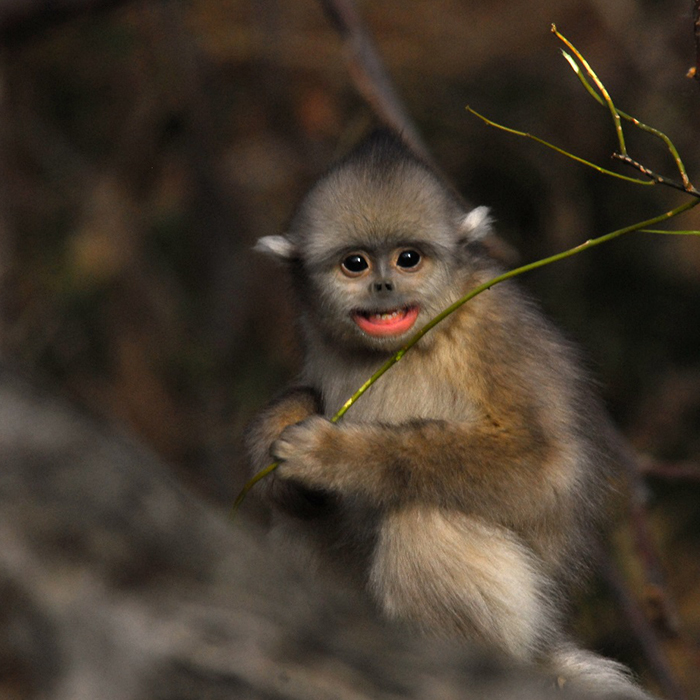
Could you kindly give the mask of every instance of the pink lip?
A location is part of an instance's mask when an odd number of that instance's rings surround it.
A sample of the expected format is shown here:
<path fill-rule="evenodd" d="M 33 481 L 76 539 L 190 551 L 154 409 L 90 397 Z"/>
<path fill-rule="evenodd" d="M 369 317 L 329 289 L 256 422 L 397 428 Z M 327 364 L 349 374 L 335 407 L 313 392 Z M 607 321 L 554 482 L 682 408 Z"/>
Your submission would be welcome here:
<path fill-rule="evenodd" d="M 419 314 L 419 308 L 416 306 L 406 308 L 396 309 L 381 313 L 354 312 L 352 315 L 353 319 L 360 329 L 369 335 L 381 337 L 400 335 L 408 331 L 414 324 Z"/>

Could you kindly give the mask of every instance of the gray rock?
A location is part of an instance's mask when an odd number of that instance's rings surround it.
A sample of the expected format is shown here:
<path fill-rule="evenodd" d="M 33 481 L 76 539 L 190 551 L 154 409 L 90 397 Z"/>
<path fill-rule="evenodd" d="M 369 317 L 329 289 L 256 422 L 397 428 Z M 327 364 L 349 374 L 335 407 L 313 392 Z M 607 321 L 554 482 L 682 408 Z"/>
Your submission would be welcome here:
<path fill-rule="evenodd" d="M 546 699 L 541 683 L 466 650 L 415 638 L 406 631 L 380 623 L 367 603 L 329 583 L 317 580 L 296 557 L 269 549 L 254 526 L 231 522 L 228 515 L 184 490 L 153 454 L 129 437 L 45 393 L 5 368 L 0 369 L 0 698 L 64 700 L 341 700 L 415 698 Z"/>

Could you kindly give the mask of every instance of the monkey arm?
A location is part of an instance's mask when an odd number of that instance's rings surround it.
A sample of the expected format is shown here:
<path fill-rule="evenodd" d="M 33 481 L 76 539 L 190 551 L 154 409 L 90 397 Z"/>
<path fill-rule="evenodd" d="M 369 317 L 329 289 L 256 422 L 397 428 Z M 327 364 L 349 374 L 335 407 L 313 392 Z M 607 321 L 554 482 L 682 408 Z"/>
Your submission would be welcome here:
<path fill-rule="evenodd" d="M 271 462 L 270 447 L 287 427 L 298 423 L 320 411 L 320 401 L 317 393 L 312 388 L 299 386 L 289 389 L 267 406 L 265 410 L 254 419 L 248 427 L 246 433 L 246 446 L 254 471 L 259 471 Z"/>
<path fill-rule="evenodd" d="M 524 421 L 498 422 L 485 420 L 475 423 L 429 420 L 412 422 L 400 425 L 360 424 L 335 425 L 319 416 L 314 416 L 284 431 L 272 448 L 273 456 L 284 461 L 278 471 L 281 478 L 294 480 L 307 486 L 360 496 L 381 507 L 389 507 L 409 502 L 431 503 L 478 513 L 502 522 L 529 520 L 557 497 L 557 486 L 567 482 L 567 461 L 555 463 L 554 449 L 535 422 L 528 426 Z"/>
<path fill-rule="evenodd" d="M 246 445 L 253 470 L 257 472 L 269 465 L 272 460 L 270 448 L 285 430 L 318 413 L 321 406 L 319 397 L 316 391 L 308 387 L 296 387 L 289 390 L 269 405 L 247 428 Z M 274 474 L 263 480 L 257 492 L 280 509 L 296 517 L 307 518 L 315 517 L 328 507 L 332 498 L 320 489 L 280 479 Z"/>

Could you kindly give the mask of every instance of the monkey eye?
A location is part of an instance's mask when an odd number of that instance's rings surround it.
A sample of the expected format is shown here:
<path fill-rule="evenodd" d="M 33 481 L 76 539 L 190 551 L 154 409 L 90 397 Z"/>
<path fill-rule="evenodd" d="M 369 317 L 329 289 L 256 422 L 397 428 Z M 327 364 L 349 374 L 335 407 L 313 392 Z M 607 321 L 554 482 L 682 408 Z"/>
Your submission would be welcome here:
<path fill-rule="evenodd" d="M 356 253 L 347 256 L 347 257 L 342 260 L 341 265 L 345 273 L 354 276 L 360 274 L 369 268 L 369 264 L 367 260 L 363 255 Z"/>
<path fill-rule="evenodd" d="M 421 254 L 414 250 L 403 250 L 397 257 L 396 265 L 401 268 L 408 269 L 415 268 L 421 261 Z"/>

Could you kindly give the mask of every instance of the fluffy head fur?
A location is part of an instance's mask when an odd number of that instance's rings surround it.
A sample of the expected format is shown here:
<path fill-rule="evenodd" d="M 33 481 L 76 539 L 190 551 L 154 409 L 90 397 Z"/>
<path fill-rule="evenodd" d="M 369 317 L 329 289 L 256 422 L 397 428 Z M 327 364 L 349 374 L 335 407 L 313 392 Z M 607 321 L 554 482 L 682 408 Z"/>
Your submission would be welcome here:
<path fill-rule="evenodd" d="M 489 232 L 490 220 L 485 206 L 468 211 L 430 168 L 412 155 L 398 137 L 387 131 L 379 131 L 331 171 L 312 189 L 294 218 L 286 235 L 266 237 L 259 241 L 257 249 L 280 259 L 294 263 L 299 267 L 297 275 L 303 278 L 306 323 L 329 339 L 346 346 L 392 350 L 401 346 L 410 332 L 414 332 L 461 295 L 475 260 L 472 247 Z M 353 312 L 378 313 L 418 307 L 418 318 L 404 334 L 367 335 L 353 319 Z M 366 257 L 372 269 L 365 275 L 350 277 L 343 273 L 341 264 L 346 255 L 359 253 Z M 403 269 L 394 265 L 396 254 L 406 250 L 417 251 L 421 258 L 420 269 Z M 377 293 L 376 285 L 388 281 L 392 286 L 391 292 Z"/>

